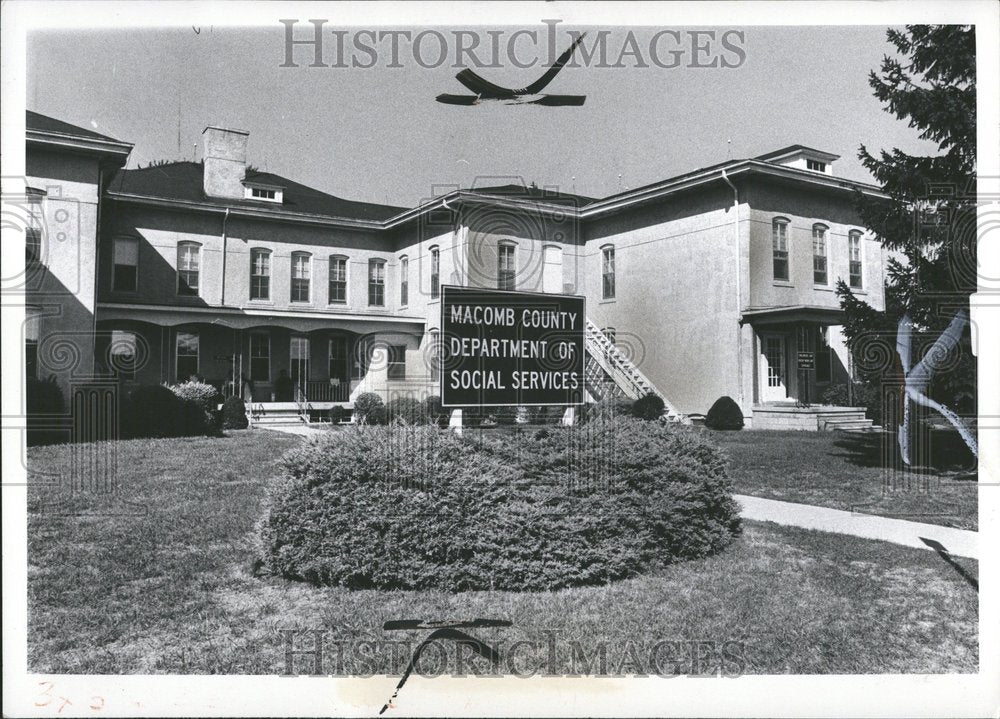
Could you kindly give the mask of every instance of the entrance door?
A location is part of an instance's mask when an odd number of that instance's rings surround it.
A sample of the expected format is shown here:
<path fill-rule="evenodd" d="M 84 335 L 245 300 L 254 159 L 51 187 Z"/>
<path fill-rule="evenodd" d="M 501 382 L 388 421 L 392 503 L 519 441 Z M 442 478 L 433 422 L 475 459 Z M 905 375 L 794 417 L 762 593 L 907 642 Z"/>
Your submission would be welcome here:
<path fill-rule="evenodd" d="M 309 338 L 300 336 L 292 336 L 290 342 L 290 375 L 295 385 L 305 392 L 307 382 L 309 378 Z"/>
<path fill-rule="evenodd" d="M 786 343 L 784 335 L 768 334 L 761 336 L 760 376 L 761 385 L 760 392 L 761 402 L 773 402 L 786 400 L 788 396 L 787 385 L 787 364 Z"/>

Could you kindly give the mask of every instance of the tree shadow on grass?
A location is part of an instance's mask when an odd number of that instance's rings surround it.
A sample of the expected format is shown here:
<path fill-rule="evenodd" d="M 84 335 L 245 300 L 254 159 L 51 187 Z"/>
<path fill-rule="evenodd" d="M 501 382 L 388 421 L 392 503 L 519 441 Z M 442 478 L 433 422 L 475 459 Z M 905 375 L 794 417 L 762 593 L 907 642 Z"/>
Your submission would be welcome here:
<path fill-rule="evenodd" d="M 920 442 L 914 442 L 912 452 L 915 462 L 908 470 L 938 476 L 951 481 L 977 481 L 977 460 L 956 431 L 933 429 Z M 833 443 L 845 453 L 831 453 L 830 456 L 839 457 L 856 466 L 867 468 L 904 468 L 895 433 L 873 433 L 843 434 Z"/>

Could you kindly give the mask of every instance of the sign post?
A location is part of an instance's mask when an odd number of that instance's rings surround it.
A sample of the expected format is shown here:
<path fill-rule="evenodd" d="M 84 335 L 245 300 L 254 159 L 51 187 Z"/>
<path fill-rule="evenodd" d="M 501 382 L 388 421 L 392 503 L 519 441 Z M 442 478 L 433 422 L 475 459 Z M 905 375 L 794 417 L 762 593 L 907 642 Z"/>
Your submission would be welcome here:
<path fill-rule="evenodd" d="M 448 408 L 518 406 L 577 406 L 585 403 L 584 373 L 585 351 L 585 300 L 579 296 L 442 286 L 440 387 L 442 407 Z"/>
<path fill-rule="evenodd" d="M 804 404 L 808 405 L 810 401 L 809 394 L 809 372 L 815 369 L 815 353 L 807 351 L 799 351 L 797 354 L 797 367 L 800 373 L 804 392 L 803 399 Z"/>

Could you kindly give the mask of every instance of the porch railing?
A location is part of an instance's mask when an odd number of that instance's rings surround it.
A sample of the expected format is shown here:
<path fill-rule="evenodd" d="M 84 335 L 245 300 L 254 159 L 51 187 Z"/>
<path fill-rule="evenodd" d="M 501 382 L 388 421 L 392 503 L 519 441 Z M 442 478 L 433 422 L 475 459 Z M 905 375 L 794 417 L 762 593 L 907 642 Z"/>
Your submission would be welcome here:
<path fill-rule="evenodd" d="M 318 381 L 308 381 L 300 384 L 301 395 L 305 401 L 314 402 L 348 402 L 350 394 L 350 382 L 341 382 L 338 384 L 332 384 L 328 381 L 322 380 Z"/>

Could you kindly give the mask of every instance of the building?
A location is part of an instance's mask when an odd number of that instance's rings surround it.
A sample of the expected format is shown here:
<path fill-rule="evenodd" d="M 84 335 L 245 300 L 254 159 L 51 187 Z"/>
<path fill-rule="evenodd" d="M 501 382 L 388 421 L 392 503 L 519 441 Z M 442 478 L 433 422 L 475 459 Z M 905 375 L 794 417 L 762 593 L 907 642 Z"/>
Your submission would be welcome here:
<path fill-rule="evenodd" d="M 29 112 L 27 165 L 40 229 L 27 250 L 39 282 L 28 294 L 27 371 L 72 382 L 74 377 L 112 377 L 123 384 L 173 382 L 195 375 L 260 403 L 306 401 L 319 408 L 351 401 L 361 391 L 422 396 L 437 392 L 434 356 L 442 284 L 581 294 L 586 297 L 591 353 L 598 369 L 626 391 L 652 385 L 677 415 L 704 414 L 719 396 L 732 396 L 752 423 L 764 427 L 775 409 L 818 399 L 829 385 L 846 382 L 850 372 L 835 287 L 840 277 L 877 309 L 883 308 L 884 251 L 860 223 L 851 203 L 855 191 L 882 198 L 880 189 L 835 176 L 836 155 L 797 145 L 752 159 L 733 160 L 599 199 L 514 183 L 447 191 L 410 208 L 344 200 L 247 165 L 247 132 L 210 126 L 203 131 L 202 160 L 122 170 L 132 145 Z M 60 209 L 73 201 L 78 216 L 73 243 L 58 239 Z M 80 361 L 58 364 L 53 348 L 70 337 Z M 799 352 L 813 353 L 814 369 L 797 371 Z M 294 397 L 287 396 L 283 375 L 291 377 Z"/>

